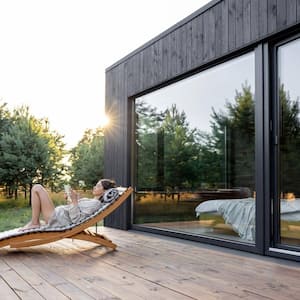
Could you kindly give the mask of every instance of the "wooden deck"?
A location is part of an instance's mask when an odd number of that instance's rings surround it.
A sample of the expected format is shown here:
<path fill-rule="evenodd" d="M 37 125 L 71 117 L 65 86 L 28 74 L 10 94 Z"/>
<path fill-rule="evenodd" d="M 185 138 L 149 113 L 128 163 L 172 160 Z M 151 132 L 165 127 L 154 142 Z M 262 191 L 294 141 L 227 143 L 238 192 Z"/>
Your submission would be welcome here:
<path fill-rule="evenodd" d="M 122 231 L 101 227 L 100 231 L 110 237 L 118 246 L 117 251 L 112 252 L 88 242 L 67 240 L 60 241 L 46 245 L 18 250 L 5 248 L 0 250 L 0 299 L 83 299 L 149 299 L 153 300 L 162 299 L 180 300 L 197 299 L 207 300 L 212 299 L 290 299 L 300 299 L 300 267 L 299 263 L 263 257 L 236 251 L 175 239 L 133 231 Z"/>

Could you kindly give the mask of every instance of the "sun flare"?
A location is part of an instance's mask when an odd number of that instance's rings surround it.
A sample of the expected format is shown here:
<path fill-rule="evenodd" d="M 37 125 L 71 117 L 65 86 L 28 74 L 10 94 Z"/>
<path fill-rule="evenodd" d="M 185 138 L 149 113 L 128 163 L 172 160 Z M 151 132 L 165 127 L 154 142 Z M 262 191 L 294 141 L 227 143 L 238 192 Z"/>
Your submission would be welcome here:
<path fill-rule="evenodd" d="M 103 128 L 107 127 L 110 123 L 110 119 L 108 115 L 104 114 L 101 116 L 100 122 L 100 126 Z"/>

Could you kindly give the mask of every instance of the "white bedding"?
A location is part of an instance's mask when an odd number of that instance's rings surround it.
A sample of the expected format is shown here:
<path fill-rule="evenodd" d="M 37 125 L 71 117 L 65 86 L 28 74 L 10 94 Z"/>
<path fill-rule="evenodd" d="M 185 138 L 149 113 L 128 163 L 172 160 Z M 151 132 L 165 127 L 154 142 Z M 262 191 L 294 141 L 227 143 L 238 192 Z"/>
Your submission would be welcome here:
<path fill-rule="evenodd" d="M 236 231 L 242 239 L 253 241 L 255 240 L 255 203 L 254 198 L 245 198 L 243 199 L 224 199 L 212 200 L 206 201 L 200 204 L 195 208 L 196 216 L 201 218 L 201 213 L 217 213 L 221 215 L 224 219 L 226 223 L 231 225 L 234 231 Z M 292 221 L 300 221 L 300 199 L 290 200 L 289 201 L 282 199 L 281 202 L 281 220 Z"/>

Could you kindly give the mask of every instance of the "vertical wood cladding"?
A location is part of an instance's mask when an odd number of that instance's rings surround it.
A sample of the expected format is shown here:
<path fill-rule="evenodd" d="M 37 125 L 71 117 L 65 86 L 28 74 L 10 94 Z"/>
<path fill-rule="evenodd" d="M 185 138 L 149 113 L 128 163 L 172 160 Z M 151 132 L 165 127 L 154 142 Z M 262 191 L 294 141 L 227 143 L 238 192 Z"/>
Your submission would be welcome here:
<path fill-rule="evenodd" d="M 111 117 L 111 124 L 110 129 L 105 132 L 105 159 L 104 161 L 105 177 L 115 179 L 118 185 L 127 186 L 129 185 L 128 177 L 127 174 L 129 165 L 127 141 L 127 119 L 128 115 L 126 110 L 127 108 L 127 80 L 126 73 L 128 64 L 126 62 L 120 65 L 107 74 L 106 83 L 106 99 L 109 99 L 109 102 L 106 102 L 106 111 Z M 115 228 L 126 229 L 128 226 L 128 220 L 127 216 L 130 210 L 130 203 L 127 201 L 116 211 L 105 219 L 104 224 Z"/>
<path fill-rule="evenodd" d="M 296 23 L 297 17 L 297 5 L 296 0 L 289 0 L 287 4 L 287 25 L 291 25 L 295 23 Z"/>
<path fill-rule="evenodd" d="M 130 127 L 131 121 L 129 117 L 130 109 L 130 97 L 157 86 L 204 65 L 233 52 L 272 36 L 278 32 L 300 23 L 300 0 L 213 0 L 207 5 L 132 53 L 106 70 L 106 110 L 112 119 L 112 126 L 106 130 L 105 141 L 105 176 L 115 178 L 119 185 L 130 185 Z M 109 226 L 126 229 L 129 225 L 130 207 L 130 201 L 105 220 L 105 224 Z"/>

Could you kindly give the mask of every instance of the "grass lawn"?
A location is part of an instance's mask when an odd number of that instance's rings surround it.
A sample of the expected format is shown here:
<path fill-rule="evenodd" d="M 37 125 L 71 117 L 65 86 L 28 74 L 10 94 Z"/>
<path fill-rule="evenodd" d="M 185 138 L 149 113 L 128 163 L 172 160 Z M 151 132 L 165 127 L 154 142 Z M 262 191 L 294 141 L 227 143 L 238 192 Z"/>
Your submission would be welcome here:
<path fill-rule="evenodd" d="M 136 224 L 153 223 L 165 222 L 186 221 L 190 221 L 197 220 L 195 213 L 195 207 L 201 202 L 196 199 L 191 199 L 186 194 L 186 197 L 181 197 L 180 202 L 177 197 L 165 196 L 164 194 L 156 193 L 150 193 L 144 194 L 135 200 L 134 204 L 135 220 L 134 220 Z"/>

